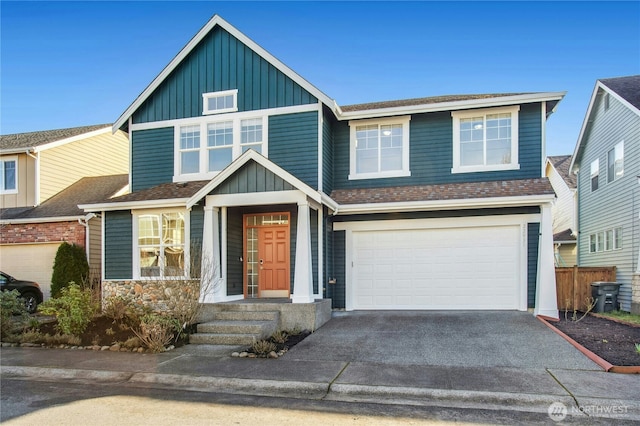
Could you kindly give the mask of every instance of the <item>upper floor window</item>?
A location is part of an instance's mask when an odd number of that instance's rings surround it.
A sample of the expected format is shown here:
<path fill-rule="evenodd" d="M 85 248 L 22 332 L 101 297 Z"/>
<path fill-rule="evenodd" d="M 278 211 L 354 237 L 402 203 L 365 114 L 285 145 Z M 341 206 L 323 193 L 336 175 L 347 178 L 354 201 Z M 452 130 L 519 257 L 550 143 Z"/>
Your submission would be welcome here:
<path fill-rule="evenodd" d="M 137 255 L 136 259 L 138 276 L 142 278 L 147 277 L 163 278 L 170 277 L 184 277 L 187 272 L 185 268 L 185 212 L 148 212 L 135 214 L 135 231 L 137 235 L 135 240 Z"/>
<path fill-rule="evenodd" d="M 623 158 L 624 156 L 624 142 L 622 141 L 615 145 L 615 147 L 608 152 L 607 177 L 607 182 L 609 183 L 623 176 L 624 166 Z"/>
<path fill-rule="evenodd" d="M 471 111 L 452 111 L 453 125 L 453 162 L 452 173 L 510 170 L 519 169 L 518 158 L 518 124 L 519 106 L 512 107 L 487 109 Z"/>
<path fill-rule="evenodd" d="M 382 119 L 353 121 L 349 121 L 350 131 L 350 172 L 349 179 L 379 178 L 409 176 L 409 130 L 410 116 Z"/>
<path fill-rule="evenodd" d="M 18 165 L 17 157 L 8 157 L 0 160 L 0 192 L 5 193 L 16 193 L 18 188 L 17 183 L 18 178 L 17 169 L 17 163 Z"/>
<path fill-rule="evenodd" d="M 176 152 L 175 171 L 176 177 L 191 179 L 209 179 L 216 173 L 222 170 L 249 148 L 266 155 L 266 117 L 244 118 L 245 114 L 240 117 L 234 114 L 225 116 L 226 120 L 213 121 L 209 120 L 193 125 L 178 126 L 176 132 Z"/>
<path fill-rule="evenodd" d="M 592 253 L 622 249 L 622 226 L 594 233 L 589 236 L 589 252 Z"/>
<path fill-rule="evenodd" d="M 591 174 L 590 172 L 591 191 L 594 191 L 598 189 L 599 181 L 599 159 L 595 159 L 591 164 L 590 169 Z"/>
<path fill-rule="evenodd" d="M 229 112 L 234 112 L 238 110 L 237 105 L 237 96 L 238 90 L 236 89 L 224 91 L 207 93 L 203 93 L 203 115 L 214 114 Z"/>

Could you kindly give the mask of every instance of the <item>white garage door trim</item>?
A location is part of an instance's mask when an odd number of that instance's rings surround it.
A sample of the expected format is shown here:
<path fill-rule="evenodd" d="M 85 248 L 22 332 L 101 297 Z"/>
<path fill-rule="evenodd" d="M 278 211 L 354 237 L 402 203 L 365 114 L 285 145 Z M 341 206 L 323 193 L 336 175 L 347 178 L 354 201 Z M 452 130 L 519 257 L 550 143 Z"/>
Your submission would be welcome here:
<path fill-rule="evenodd" d="M 434 230 L 472 228 L 519 227 L 518 248 L 518 262 L 517 269 L 518 281 L 515 295 L 518 299 L 514 304 L 513 309 L 527 311 L 527 223 L 540 221 L 540 215 L 527 215 L 514 215 L 483 217 L 448 218 L 442 219 L 415 219 L 382 221 L 340 222 L 334 224 L 334 230 L 338 231 L 342 230 L 346 231 L 346 244 L 345 269 L 346 273 L 345 306 L 346 310 L 362 309 L 357 304 L 355 299 L 356 293 L 355 285 L 356 259 L 354 259 L 354 233 L 370 231 L 417 230 Z M 421 309 L 418 307 L 406 307 L 398 306 L 385 309 Z M 448 309 L 444 305 L 441 309 Z M 364 309 L 373 309 L 371 306 Z"/>

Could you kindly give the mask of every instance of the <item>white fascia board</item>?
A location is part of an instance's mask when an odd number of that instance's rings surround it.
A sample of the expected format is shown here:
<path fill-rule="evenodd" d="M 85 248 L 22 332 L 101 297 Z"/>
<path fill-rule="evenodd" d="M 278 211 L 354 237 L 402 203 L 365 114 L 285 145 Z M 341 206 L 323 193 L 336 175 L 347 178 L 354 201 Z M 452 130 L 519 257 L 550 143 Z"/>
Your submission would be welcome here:
<path fill-rule="evenodd" d="M 107 127 L 67 138 L 56 141 L 38 146 L 33 148 L 33 152 L 37 153 L 43 151 L 61 146 L 66 144 L 93 137 L 102 134 L 109 132 L 110 128 L 108 125 Z"/>
<path fill-rule="evenodd" d="M 561 101 L 567 92 L 546 92 L 544 93 L 536 93 L 523 95 L 507 96 L 484 99 L 469 100 L 407 106 L 403 106 L 370 110 L 348 112 L 344 112 L 338 116 L 338 120 L 342 120 L 373 118 L 387 116 L 445 111 L 482 108 L 547 101 L 556 100 Z"/>
<path fill-rule="evenodd" d="M 336 202 L 329 196 L 323 192 L 320 192 L 320 196 L 322 204 L 327 206 L 331 212 L 332 210 L 334 215 L 338 211 L 339 207 L 338 203 Z"/>
<path fill-rule="evenodd" d="M 220 194 L 216 195 L 210 195 L 206 196 L 206 206 L 223 207 L 266 205 L 279 204 L 297 204 L 306 202 L 307 198 L 305 194 L 298 190 L 289 190 L 287 191 L 277 191 L 250 193 Z"/>
<path fill-rule="evenodd" d="M 67 222 L 74 222 L 80 219 L 86 219 L 86 215 L 80 215 L 76 216 L 68 216 L 54 217 L 36 218 L 14 219 L 10 219 L 0 220 L 0 225 L 24 224 L 35 223 L 44 223 Z"/>
<path fill-rule="evenodd" d="M 185 208 L 188 200 L 187 198 L 183 198 L 179 199 L 153 200 L 136 201 L 95 204 L 86 204 L 78 205 L 78 208 L 82 209 L 86 212 L 115 211 L 122 210 L 132 210 L 158 208 Z"/>
<path fill-rule="evenodd" d="M 581 147 L 586 130 L 591 120 L 590 119 L 592 112 L 597 96 L 599 89 L 605 87 L 598 81 L 597 81 L 593 90 L 592 94 L 587 110 L 586 114 L 581 127 L 575 148 L 572 157 L 569 169 L 569 173 L 577 173 L 577 170 L 573 170 L 576 165 L 576 160 L 581 149 Z M 579 169 L 579 162 L 578 167 Z"/>
<path fill-rule="evenodd" d="M 132 115 L 142 104 L 160 85 L 182 61 L 200 42 L 215 26 L 219 26 L 228 32 L 282 72 L 314 96 L 331 108 L 337 115 L 337 105 L 334 100 L 329 97 L 287 66 L 218 15 L 216 14 L 209 21 L 187 44 L 146 88 L 114 123 L 111 131 L 114 133 L 123 126 Z"/>
<path fill-rule="evenodd" d="M 538 205 L 553 202 L 555 195 L 551 194 L 545 195 L 508 197 L 498 197 L 479 199 L 471 199 L 449 200 L 426 201 L 381 203 L 376 203 L 340 205 L 336 215 L 357 214 L 384 213 L 421 211 L 448 210 L 482 208 L 507 207 L 514 207 L 532 205 Z"/>
<path fill-rule="evenodd" d="M 190 208 L 237 171 L 241 167 L 249 161 L 253 160 L 290 184 L 302 192 L 311 199 L 319 203 L 321 202 L 319 193 L 312 188 L 272 162 L 260 154 L 253 150 L 248 150 L 217 175 L 206 185 L 188 200 L 186 208 Z"/>

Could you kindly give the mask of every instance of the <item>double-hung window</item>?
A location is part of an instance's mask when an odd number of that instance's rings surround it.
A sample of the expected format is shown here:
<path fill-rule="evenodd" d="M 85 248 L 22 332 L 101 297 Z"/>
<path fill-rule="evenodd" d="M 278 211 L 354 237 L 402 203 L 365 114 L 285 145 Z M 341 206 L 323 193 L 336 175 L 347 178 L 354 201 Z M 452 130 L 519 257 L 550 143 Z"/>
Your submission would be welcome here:
<path fill-rule="evenodd" d="M 138 276 L 142 278 L 149 277 L 161 278 L 172 277 L 184 277 L 187 272 L 185 268 L 185 217 L 184 212 L 146 212 L 135 215 L 137 251 Z"/>
<path fill-rule="evenodd" d="M 200 169 L 200 126 L 185 126 L 180 128 L 180 170 L 181 174 L 199 173 Z"/>
<path fill-rule="evenodd" d="M 615 147 L 608 152 L 607 175 L 607 182 L 610 183 L 622 177 L 624 170 L 624 142 L 622 141 L 615 145 Z"/>
<path fill-rule="evenodd" d="M 599 159 L 595 159 L 595 160 L 591 162 L 590 171 L 590 176 L 591 190 L 592 192 L 598 189 L 599 185 Z"/>
<path fill-rule="evenodd" d="M 349 179 L 361 179 L 410 176 L 409 163 L 409 130 L 410 116 L 404 116 L 378 120 L 368 120 L 350 121 L 350 172 Z"/>
<path fill-rule="evenodd" d="M 16 193 L 18 188 L 17 181 L 18 180 L 17 165 L 18 164 L 17 157 L 7 157 L 0 160 L 0 192 L 5 193 Z"/>
<path fill-rule="evenodd" d="M 458 173 L 509 170 L 519 169 L 518 156 L 518 124 L 519 106 L 498 108 L 469 111 L 455 111 L 451 113 L 453 121 L 453 162 L 452 173 Z"/>
<path fill-rule="evenodd" d="M 231 163 L 233 156 L 233 121 L 224 121 L 226 122 L 212 123 L 207 125 L 207 138 L 208 162 L 207 171 L 209 172 L 221 170 Z"/>
<path fill-rule="evenodd" d="M 263 126 L 261 117 L 256 119 L 247 119 L 241 121 L 241 141 L 242 153 L 249 149 L 253 149 L 259 153 L 263 152 L 262 151 L 263 132 L 262 130 Z"/>

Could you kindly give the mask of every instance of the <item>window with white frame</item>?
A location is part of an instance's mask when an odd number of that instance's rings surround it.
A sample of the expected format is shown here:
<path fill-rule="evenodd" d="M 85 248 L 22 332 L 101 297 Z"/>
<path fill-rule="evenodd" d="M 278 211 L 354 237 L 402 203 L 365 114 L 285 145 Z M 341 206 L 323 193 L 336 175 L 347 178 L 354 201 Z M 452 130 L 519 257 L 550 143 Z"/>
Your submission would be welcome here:
<path fill-rule="evenodd" d="M 458 173 L 509 170 L 519 169 L 518 158 L 518 126 L 519 106 L 498 108 L 469 111 L 455 111 L 451 113 L 453 120 L 453 162 L 452 173 Z"/>
<path fill-rule="evenodd" d="M 17 170 L 18 164 L 17 157 L 7 157 L 0 160 L 0 192 L 5 193 L 13 193 L 17 192 L 18 186 L 18 175 Z"/>
<path fill-rule="evenodd" d="M 379 178 L 392 177 L 410 176 L 409 163 L 409 133 L 410 116 L 404 116 L 378 120 L 368 120 L 350 121 L 350 172 L 349 179 Z"/>
<path fill-rule="evenodd" d="M 236 89 L 231 90 L 207 93 L 203 93 L 203 115 L 216 114 L 220 113 L 233 112 L 237 111 L 237 96 L 238 90 Z"/>
<path fill-rule="evenodd" d="M 590 170 L 590 174 L 591 190 L 592 192 L 598 189 L 599 185 L 599 159 L 595 159 L 595 160 L 591 162 Z"/>
<path fill-rule="evenodd" d="M 137 254 L 138 274 L 139 278 L 153 277 L 157 278 L 178 277 L 184 277 L 187 272 L 185 268 L 185 212 L 146 212 L 136 214 L 135 221 L 137 235 L 135 239 Z"/>
<path fill-rule="evenodd" d="M 198 121 L 195 125 L 176 126 L 176 145 L 175 180 L 209 179 L 222 170 L 248 149 L 252 149 L 266 156 L 266 124 L 267 116 L 255 117 L 234 114 L 221 117 L 217 120 L 210 119 Z"/>
<path fill-rule="evenodd" d="M 593 253 L 609 251 L 622 249 L 622 227 L 617 227 L 590 234 L 589 239 L 589 252 Z"/>
<path fill-rule="evenodd" d="M 623 160 L 624 156 L 624 142 L 622 141 L 615 145 L 615 147 L 608 152 L 607 175 L 607 182 L 610 183 L 622 177 L 624 170 L 624 164 Z"/>

